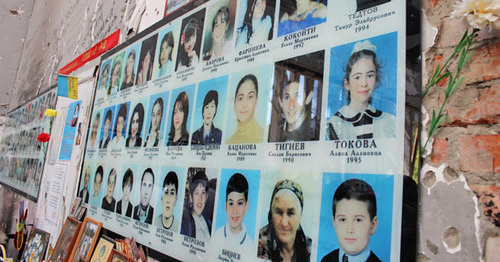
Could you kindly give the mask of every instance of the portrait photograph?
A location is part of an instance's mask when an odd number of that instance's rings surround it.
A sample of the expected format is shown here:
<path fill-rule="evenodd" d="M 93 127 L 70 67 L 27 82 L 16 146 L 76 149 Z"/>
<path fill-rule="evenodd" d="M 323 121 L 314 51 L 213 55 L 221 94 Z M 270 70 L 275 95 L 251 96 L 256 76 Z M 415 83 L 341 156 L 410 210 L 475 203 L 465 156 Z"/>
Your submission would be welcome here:
<path fill-rule="evenodd" d="M 398 59 L 397 46 L 397 32 L 378 36 L 335 47 L 331 49 L 330 73 L 328 91 L 328 102 L 326 114 L 326 140 L 333 140 L 388 138 L 396 138 L 396 132 L 397 76 L 397 63 Z"/>
<path fill-rule="evenodd" d="M 157 195 L 159 175 L 160 175 L 158 168 L 151 166 L 138 166 L 138 172 L 135 177 L 138 179 L 134 179 L 134 184 L 133 199 L 135 199 L 134 203 L 138 203 L 134 207 L 132 213 L 132 218 L 141 222 L 151 225 L 153 221 L 154 211 L 157 201 L 153 196 Z"/>
<path fill-rule="evenodd" d="M 90 130 L 89 129 L 90 134 L 88 138 L 87 147 L 88 150 L 96 150 L 99 148 L 100 136 L 100 128 L 101 120 L 103 116 L 103 114 L 102 110 L 94 110 L 93 116 L 92 118 Z"/>
<path fill-rule="evenodd" d="M 207 14 L 206 17 L 207 21 L 204 35 L 203 60 L 206 61 L 230 54 L 232 52 L 234 45 L 234 29 L 237 1 L 235 0 L 222 0 L 213 2 L 207 10 Z"/>
<path fill-rule="evenodd" d="M 276 0 L 244 0 L 238 2 L 236 26 L 236 49 L 239 50 L 246 48 L 269 41 L 273 38 L 273 33 L 274 17 L 276 5 Z"/>
<path fill-rule="evenodd" d="M 90 193 L 91 193 L 90 188 L 90 182 L 93 176 L 92 174 L 91 165 L 90 163 L 86 162 L 83 169 L 82 170 L 81 174 L 80 185 L 78 191 L 78 198 L 80 198 L 82 203 L 89 203 Z"/>
<path fill-rule="evenodd" d="M 144 83 L 152 79 L 153 73 L 153 67 L 156 50 L 156 45 L 158 34 L 155 34 L 142 41 L 141 47 L 138 67 L 137 71 L 136 84 Z"/>
<path fill-rule="evenodd" d="M 101 131 L 100 136 L 99 149 L 107 149 L 108 145 L 112 138 L 112 133 L 113 121 L 115 114 L 116 106 L 112 106 L 110 107 L 109 107 L 104 110 L 104 114 L 102 117 Z"/>
<path fill-rule="evenodd" d="M 128 113 L 130 105 L 130 102 L 120 104 L 116 106 L 116 113 L 113 127 L 112 128 L 112 133 L 113 135 L 111 140 L 108 145 L 108 148 L 113 149 L 124 149 L 125 147 L 126 139 L 125 134 L 126 136 L 126 129 L 128 118 Z"/>
<path fill-rule="evenodd" d="M 143 143 L 144 133 L 144 127 L 146 122 L 145 119 L 146 115 L 146 111 L 148 104 L 148 98 L 140 98 L 142 99 L 135 100 L 132 104 L 129 111 L 130 111 L 129 119 L 130 119 L 127 129 L 127 134 L 125 142 L 125 147 L 130 148 L 138 147 L 142 147 Z"/>
<path fill-rule="evenodd" d="M 122 165 L 121 171 L 121 175 L 118 176 L 117 183 L 115 187 L 115 196 L 117 201 L 116 209 L 116 213 L 127 217 L 132 218 L 133 209 L 135 205 L 139 202 L 139 189 L 140 185 L 138 181 L 141 181 L 141 177 L 138 173 L 139 167 L 136 165 L 126 163 Z M 136 194 L 136 190 L 137 192 L 137 197 Z"/>
<path fill-rule="evenodd" d="M 316 240 L 315 226 L 319 207 L 316 203 L 317 189 L 320 181 L 316 179 L 310 179 L 316 175 L 309 172 L 300 172 L 289 170 L 270 170 L 265 173 L 266 179 L 261 180 L 260 197 L 260 202 L 261 210 L 258 227 L 259 233 L 257 252 L 257 257 L 266 260 L 279 261 L 283 260 L 300 261 L 310 261 L 313 244 L 313 239 Z M 293 246 L 293 255 L 289 257 L 284 256 L 282 250 L 284 246 Z"/>
<path fill-rule="evenodd" d="M 324 173 L 323 178 L 321 201 L 321 210 L 318 241 L 317 261 L 343 261 L 344 254 L 349 260 L 351 256 L 364 257 L 365 261 L 390 261 L 391 248 L 394 181 L 394 175 L 368 174 Z"/>
<path fill-rule="evenodd" d="M 104 98 L 108 96 L 108 88 L 111 75 L 112 59 L 109 59 L 105 60 L 101 63 L 100 72 L 97 90 L 96 97 L 97 98 Z"/>
<path fill-rule="evenodd" d="M 125 67 L 123 73 L 122 81 L 120 87 L 120 91 L 126 90 L 135 85 L 136 75 L 137 70 L 139 62 L 139 60 L 140 44 L 135 44 L 127 49 L 125 52 Z"/>
<path fill-rule="evenodd" d="M 324 51 L 317 52 L 281 61 L 275 63 L 272 95 L 272 99 L 270 104 L 271 116 L 271 122 L 269 125 L 269 142 L 304 141 L 315 141 L 319 140 L 321 116 L 322 100 L 324 60 Z"/>
<path fill-rule="evenodd" d="M 102 201 L 101 195 L 102 187 L 103 182 L 105 173 L 105 166 L 101 163 L 96 163 L 96 164 L 91 170 L 91 186 L 89 204 L 96 207 L 101 207 Z"/>
<path fill-rule="evenodd" d="M 158 147 L 164 138 L 165 134 L 161 132 L 164 130 L 167 112 L 168 101 L 170 92 L 168 91 L 162 93 L 151 95 L 149 99 L 148 111 L 147 116 L 144 123 L 145 127 L 144 132 L 145 134 L 143 138 L 143 147 Z"/>
<path fill-rule="evenodd" d="M 120 177 L 121 171 L 119 168 L 120 166 L 114 163 L 108 165 L 106 170 L 104 168 L 105 175 L 103 176 L 102 189 L 103 195 L 101 204 L 101 208 L 108 211 L 115 212 L 116 208 L 117 201 L 115 195 L 115 191 L 117 183 Z"/>
<path fill-rule="evenodd" d="M 186 168 L 182 167 L 175 167 L 163 166 L 160 168 L 159 179 L 157 184 L 158 194 L 154 196 L 158 200 L 155 208 L 156 212 L 154 219 L 154 225 L 159 228 L 167 229 L 173 232 L 179 233 L 181 224 L 183 205 L 183 198 L 185 190 L 186 180 Z"/>
<path fill-rule="evenodd" d="M 78 236 L 79 231 L 81 224 L 81 222 L 71 217 L 67 217 L 54 248 L 50 261 L 54 261 L 67 262 L 69 259 L 70 254 Z"/>
<path fill-rule="evenodd" d="M 177 48 L 179 41 L 180 23 L 173 23 L 160 31 L 158 35 L 158 42 L 156 48 L 156 55 L 154 61 L 153 79 L 162 77 L 173 73 L 175 68 L 175 60 L 177 56 L 178 48 Z"/>
<path fill-rule="evenodd" d="M 180 34 L 181 34 L 179 42 L 178 49 L 176 67 L 176 71 L 178 71 L 192 67 L 197 65 L 199 61 L 205 16 L 205 9 L 202 9 L 197 12 L 183 19 Z"/>
<path fill-rule="evenodd" d="M 166 16 L 177 10 L 182 7 L 189 3 L 195 1 L 193 0 L 167 0 L 167 3 L 165 16 Z"/>
<path fill-rule="evenodd" d="M 215 203 L 215 199 L 217 188 L 217 169 L 210 169 L 198 167 L 190 167 L 187 171 L 186 186 L 181 227 L 180 234 L 203 241 L 206 243 L 209 242 L 213 233 L 212 230 L 213 218 Z"/>
<path fill-rule="evenodd" d="M 222 138 L 222 130 L 225 118 L 226 108 L 226 98 L 228 86 L 228 75 L 201 82 L 198 85 L 196 104 L 194 108 L 194 126 L 191 138 L 191 145 L 221 144 Z"/>
<path fill-rule="evenodd" d="M 50 234 L 42 230 L 32 227 L 29 234 L 25 244 L 24 251 L 22 256 L 22 260 L 36 262 L 40 262 L 44 261 L 45 255 L 49 244 Z"/>
<path fill-rule="evenodd" d="M 223 249 L 242 254 L 242 261 L 251 260 L 255 257 L 256 244 L 257 242 L 255 238 L 256 232 L 256 220 L 260 183 L 260 170 L 221 169 L 219 197 L 217 204 L 216 224 L 215 227 L 216 231 L 213 237 L 213 246 L 217 249 L 216 256 L 223 254 Z"/>
<path fill-rule="evenodd" d="M 232 74 L 230 84 L 230 88 L 227 95 L 228 106 L 227 121 L 225 136 L 225 144 L 231 144 L 263 143 L 264 139 L 264 132 L 267 128 L 266 122 L 267 116 L 267 112 L 268 92 L 271 66 L 265 65 L 253 69 Z"/>
<path fill-rule="evenodd" d="M 102 225 L 102 223 L 92 219 L 88 217 L 86 217 L 82 225 L 82 228 L 79 233 L 75 246 L 71 254 L 70 261 L 75 262 L 79 262 L 82 258 L 82 260 L 87 261 L 90 259 L 91 253 L 97 241 Z"/>
<path fill-rule="evenodd" d="M 107 262 L 109 257 L 110 256 L 114 246 L 114 241 L 106 237 L 101 237 L 98 242 L 95 248 L 92 256 L 90 260 L 90 262 Z"/>
<path fill-rule="evenodd" d="M 189 144 L 189 136 L 191 128 L 191 121 L 193 113 L 195 88 L 195 84 L 187 86 L 171 90 L 171 93 L 169 105 L 168 115 L 165 133 L 165 146 L 185 146 Z"/>
<path fill-rule="evenodd" d="M 327 0 L 282 0 L 280 3 L 280 11 L 279 9 L 280 16 L 278 26 L 278 37 L 307 28 L 326 22 L 327 12 Z"/>
<path fill-rule="evenodd" d="M 109 81 L 107 93 L 108 95 L 115 94 L 120 90 L 120 88 L 122 77 L 123 70 L 125 62 L 124 60 L 125 55 L 124 51 L 114 56 L 113 59 L 111 70 L 110 80 Z"/>

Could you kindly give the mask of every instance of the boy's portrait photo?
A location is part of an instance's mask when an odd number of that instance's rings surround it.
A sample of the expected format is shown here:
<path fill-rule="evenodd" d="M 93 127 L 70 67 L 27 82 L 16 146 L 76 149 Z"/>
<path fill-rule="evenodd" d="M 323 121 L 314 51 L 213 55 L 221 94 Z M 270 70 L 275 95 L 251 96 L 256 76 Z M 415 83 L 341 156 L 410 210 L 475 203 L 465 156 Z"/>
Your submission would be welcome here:
<path fill-rule="evenodd" d="M 321 104 L 323 77 L 324 51 L 317 52 L 281 61 L 275 63 L 273 95 L 271 102 L 271 122 L 269 126 L 269 142 L 304 141 L 319 140 L 321 112 Z"/>
<path fill-rule="evenodd" d="M 182 194 L 185 190 L 185 168 L 179 167 L 162 167 L 160 180 L 161 182 L 159 190 L 159 195 L 155 197 L 159 200 L 156 207 L 157 211 L 155 215 L 154 224 L 155 226 L 175 232 L 179 232 L 179 227 L 181 223 L 182 203 Z"/>
<path fill-rule="evenodd" d="M 224 121 L 226 95 L 228 83 L 228 75 L 216 78 L 205 81 L 198 84 L 197 100 L 194 115 L 194 125 L 197 129 L 192 134 L 191 144 L 205 145 L 208 144 L 221 144 L 222 137 L 222 133 L 221 129 Z"/>
<path fill-rule="evenodd" d="M 133 219 L 140 221 L 147 224 L 152 224 L 154 210 L 152 201 L 152 197 L 155 185 L 155 173 L 152 168 L 148 167 L 143 171 L 139 186 L 139 204 L 133 208 Z"/>
<path fill-rule="evenodd" d="M 260 181 L 260 170 L 243 170 L 223 169 L 221 172 L 220 192 L 217 207 L 217 212 L 216 231 L 213 239 L 217 249 L 216 256 L 223 255 L 222 248 L 240 254 L 243 262 L 255 256 L 255 224 L 257 209 L 258 192 Z"/>
<path fill-rule="evenodd" d="M 323 178 L 322 207 L 320 222 L 319 242 L 318 247 L 318 261 L 362 261 L 373 262 L 390 260 L 393 194 L 394 178 L 390 175 L 344 174 L 335 174 L 325 173 Z M 333 232 L 336 237 L 332 236 Z"/>

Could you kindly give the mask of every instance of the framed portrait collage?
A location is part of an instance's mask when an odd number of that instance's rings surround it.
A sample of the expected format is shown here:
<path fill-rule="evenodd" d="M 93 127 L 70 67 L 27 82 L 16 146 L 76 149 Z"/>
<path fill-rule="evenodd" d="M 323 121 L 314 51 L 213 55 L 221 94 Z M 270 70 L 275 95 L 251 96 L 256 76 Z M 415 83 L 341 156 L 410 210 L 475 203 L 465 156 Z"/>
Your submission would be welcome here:
<path fill-rule="evenodd" d="M 99 69 L 78 192 L 89 217 L 102 223 L 103 228 L 135 239 L 139 243 L 179 260 L 226 261 L 294 260 L 299 261 L 342 261 L 343 257 L 369 257 L 385 261 L 397 261 L 400 255 L 405 106 L 405 24 L 406 1 L 352 1 L 340 8 L 331 1 L 250 0 L 246 1 L 221 0 L 204 2 L 174 19 L 167 17 L 104 55 Z"/>

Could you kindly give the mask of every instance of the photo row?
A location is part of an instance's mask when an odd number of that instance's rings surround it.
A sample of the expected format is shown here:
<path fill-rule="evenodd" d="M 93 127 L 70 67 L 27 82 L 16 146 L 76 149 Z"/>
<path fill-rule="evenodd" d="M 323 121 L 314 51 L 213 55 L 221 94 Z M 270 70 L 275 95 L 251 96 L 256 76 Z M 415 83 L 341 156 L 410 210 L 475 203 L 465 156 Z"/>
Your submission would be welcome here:
<path fill-rule="evenodd" d="M 244 261 L 257 257 L 272 261 L 285 259 L 286 249 L 290 249 L 296 261 L 309 261 L 313 252 L 318 261 L 340 261 L 345 255 L 351 259 L 358 257 L 371 257 L 372 261 L 386 261 L 390 259 L 393 219 L 392 215 L 394 184 L 394 175 L 329 173 L 315 174 L 268 170 L 215 169 L 199 167 L 177 167 L 134 165 L 106 165 L 85 166 L 78 195 L 90 208 L 99 210 L 109 217 L 117 217 L 104 224 L 109 229 L 124 229 L 130 219 L 160 229 L 154 232 L 172 232 L 192 239 L 207 251 L 210 256 L 229 257 L 236 254 Z"/>

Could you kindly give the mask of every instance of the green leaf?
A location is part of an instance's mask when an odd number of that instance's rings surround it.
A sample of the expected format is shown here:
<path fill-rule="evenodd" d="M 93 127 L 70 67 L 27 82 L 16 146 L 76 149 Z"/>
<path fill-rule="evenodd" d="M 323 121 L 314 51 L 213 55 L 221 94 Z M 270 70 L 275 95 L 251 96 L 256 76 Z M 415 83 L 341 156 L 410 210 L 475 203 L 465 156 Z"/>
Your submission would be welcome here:
<path fill-rule="evenodd" d="M 450 92 L 450 95 L 453 94 L 458 87 L 461 86 L 465 78 L 465 76 L 462 76 L 459 80 L 455 82 Z"/>
<path fill-rule="evenodd" d="M 445 121 L 446 117 L 446 115 L 441 115 L 435 127 L 436 129 L 441 126 L 441 124 Z"/>

